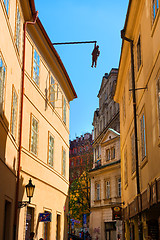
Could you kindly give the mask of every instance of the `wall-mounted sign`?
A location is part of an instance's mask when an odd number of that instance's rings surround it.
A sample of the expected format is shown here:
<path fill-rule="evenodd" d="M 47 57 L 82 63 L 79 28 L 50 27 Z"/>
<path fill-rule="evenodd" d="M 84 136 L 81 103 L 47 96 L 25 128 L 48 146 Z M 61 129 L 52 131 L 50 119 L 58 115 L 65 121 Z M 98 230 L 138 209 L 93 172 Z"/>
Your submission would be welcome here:
<path fill-rule="evenodd" d="M 113 220 L 122 220 L 122 208 L 118 206 L 114 206 L 116 207 L 112 207 L 112 212 Z"/>
<path fill-rule="evenodd" d="M 45 212 L 47 213 L 39 213 L 39 222 L 51 222 L 51 213 L 49 212 Z"/>

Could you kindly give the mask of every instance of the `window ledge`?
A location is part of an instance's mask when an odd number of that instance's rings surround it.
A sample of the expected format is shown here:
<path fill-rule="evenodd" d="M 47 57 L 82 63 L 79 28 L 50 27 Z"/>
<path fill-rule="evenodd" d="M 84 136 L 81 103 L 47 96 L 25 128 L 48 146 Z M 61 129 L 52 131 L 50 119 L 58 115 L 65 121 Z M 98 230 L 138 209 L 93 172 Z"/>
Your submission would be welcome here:
<path fill-rule="evenodd" d="M 139 68 L 138 73 L 137 71 L 136 82 L 137 82 L 141 73 L 143 65 L 141 62 L 141 66 Z"/>
<path fill-rule="evenodd" d="M 154 21 L 152 25 L 151 33 L 151 37 L 153 37 L 155 29 L 156 28 L 159 17 L 160 13 L 160 8 L 159 10 L 158 8 L 157 13 L 155 17 Z"/>
<path fill-rule="evenodd" d="M 132 174 L 131 179 L 133 180 L 136 176 L 136 169 Z"/>
<path fill-rule="evenodd" d="M 94 200 L 95 203 L 100 203 L 102 201 L 100 200 Z"/>
<path fill-rule="evenodd" d="M 128 182 L 127 182 L 124 187 L 125 191 L 126 190 L 128 186 Z"/>
<path fill-rule="evenodd" d="M 141 169 L 147 164 L 148 160 L 149 159 L 145 156 L 143 160 L 141 162 L 140 167 Z"/>

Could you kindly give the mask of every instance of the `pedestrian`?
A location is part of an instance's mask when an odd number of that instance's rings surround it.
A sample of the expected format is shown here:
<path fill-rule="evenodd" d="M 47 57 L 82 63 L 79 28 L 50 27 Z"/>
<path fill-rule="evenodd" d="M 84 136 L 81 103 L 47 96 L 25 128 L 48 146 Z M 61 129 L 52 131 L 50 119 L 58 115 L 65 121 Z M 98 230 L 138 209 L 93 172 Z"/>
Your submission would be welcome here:
<path fill-rule="evenodd" d="M 38 239 L 41 240 L 45 240 L 42 238 Z"/>
<path fill-rule="evenodd" d="M 34 240 L 34 236 L 35 234 L 36 233 L 32 232 L 31 231 L 29 239 L 32 240 Z"/>

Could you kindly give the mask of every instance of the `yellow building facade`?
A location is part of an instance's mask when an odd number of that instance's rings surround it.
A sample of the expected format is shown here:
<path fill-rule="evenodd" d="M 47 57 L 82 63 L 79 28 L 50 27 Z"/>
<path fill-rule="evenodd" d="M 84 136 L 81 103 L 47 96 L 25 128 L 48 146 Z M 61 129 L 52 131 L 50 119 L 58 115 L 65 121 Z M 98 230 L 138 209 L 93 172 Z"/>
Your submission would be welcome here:
<path fill-rule="evenodd" d="M 138 1 L 134 0 L 130 0 L 127 13 L 123 32 L 122 33 L 122 45 L 117 84 L 114 100 L 120 104 L 121 160 L 122 199 L 125 203 L 123 211 L 124 223 L 125 223 L 124 230 L 125 239 L 159 239 L 160 235 L 160 146 L 160 59 L 160 46 L 159 42 L 160 34 L 160 0 L 142 0 Z M 135 84 L 135 100 L 134 97 L 134 82 Z"/>
<path fill-rule="evenodd" d="M 32 0 L 23 1 L 19 0 L 6 1 L 0 0 L 0 29 L 1 33 L 0 38 L 0 174 L 1 178 L 0 189 L 0 210 L 2 214 L 0 224 L 0 239 L 8 240 L 13 239 L 29 240 L 30 232 L 34 232 L 37 239 L 41 237 L 45 239 L 67 239 L 67 202 L 69 182 L 69 113 L 70 109 L 69 102 L 76 98 L 76 93 L 64 66 L 58 54 L 52 44 L 40 20 L 36 11 L 34 1 Z M 31 203 L 20 209 L 20 201 L 28 201 L 24 187 L 28 184 L 30 178 L 35 186 L 34 194 L 31 200 Z M 47 213 L 52 215 L 51 222 L 39 222 L 39 213 Z"/>

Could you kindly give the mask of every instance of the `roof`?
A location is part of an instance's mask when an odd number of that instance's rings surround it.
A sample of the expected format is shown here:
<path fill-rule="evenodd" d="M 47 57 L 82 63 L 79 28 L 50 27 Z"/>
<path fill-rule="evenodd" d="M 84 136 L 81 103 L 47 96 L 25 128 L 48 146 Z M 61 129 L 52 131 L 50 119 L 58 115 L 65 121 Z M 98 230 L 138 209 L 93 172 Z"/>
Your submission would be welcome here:
<path fill-rule="evenodd" d="M 59 55 L 53 45 L 50 39 L 41 22 L 38 16 L 37 21 L 37 23 L 43 34 L 49 46 L 54 54 L 62 69 L 65 75 L 69 85 L 73 93 L 75 99 L 76 97 L 77 99 L 77 95 L 71 81 L 67 72 Z M 32 13 L 33 16 L 36 12 L 34 0 L 29 0 L 30 5 Z"/>

